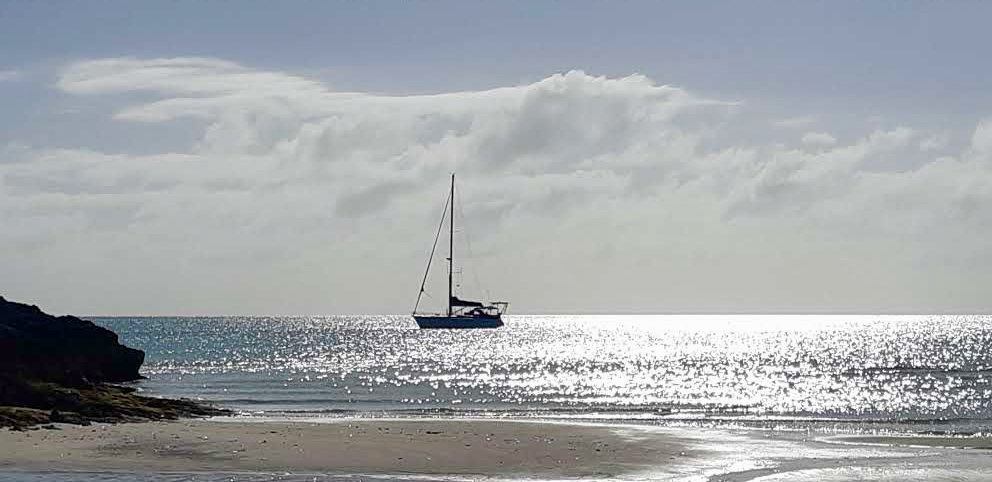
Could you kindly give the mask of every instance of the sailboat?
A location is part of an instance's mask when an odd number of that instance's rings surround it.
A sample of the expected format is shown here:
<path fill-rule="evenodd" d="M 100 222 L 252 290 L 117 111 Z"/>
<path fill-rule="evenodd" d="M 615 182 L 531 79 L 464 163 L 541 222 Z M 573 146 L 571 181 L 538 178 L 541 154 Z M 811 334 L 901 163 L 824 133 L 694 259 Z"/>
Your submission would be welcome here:
<path fill-rule="evenodd" d="M 485 303 L 477 301 L 459 299 L 454 292 L 452 283 L 454 268 L 454 225 L 455 175 L 452 173 L 450 192 L 445 208 L 451 208 L 444 210 L 417 299 L 412 315 L 420 329 L 436 329 L 441 328 L 456 329 L 479 328 L 497 328 L 503 326 L 502 315 L 508 306 L 508 302 L 495 302 Z M 449 222 L 448 290 L 448 300 L 446 313 L 418 313 L 419 304 L 424 293 L 427 279 L 444 222 L 445 214 L 448 214 Z"/>

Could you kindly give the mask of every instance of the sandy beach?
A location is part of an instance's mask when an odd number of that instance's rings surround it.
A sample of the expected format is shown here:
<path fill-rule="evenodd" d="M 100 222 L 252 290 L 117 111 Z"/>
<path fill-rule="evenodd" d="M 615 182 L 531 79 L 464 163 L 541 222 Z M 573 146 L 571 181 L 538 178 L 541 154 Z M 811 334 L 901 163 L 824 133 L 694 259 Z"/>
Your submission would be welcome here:
<path fill-rule="evenodd" d="M 331 423 L 279 422 L 239 422 L 188 420 L 184 421 L 82 426 L 58 425 L 58 430 L 0 431 L 0 467 L 143 471 L 229 471 L 343 473 L 504 474 L 569 477 L 605 477 L 659 467 L 674 459 L 694 456 L 677 437 L 667 437 L 630 427 L 620 427 L 499 421 L 414 420 L 350 420 Z"/>
<path fill-rule="evenodd" d="M 477 478 L 555 480 L 563 479 L 780 481 L 785 480 L 861 480 L 885 474 L 897 480 L 929 480 L 934 477 L 950 477 L 956 480 L 989 480 L 989 437 L 820 436 L 798 432 L 752 431 L 495 420 L 449 419 L 337 419 L 309 421 L 215 419 L 81 426 L 59 424 L 57 428 L 23 431 L 0 430 L 0 474 L 65 472 L 71 474 L 115 472 L 137 474 L 171 473 L 321 475 L 380 475 L 392 480 L 412 480 L 424 476 Z"/>

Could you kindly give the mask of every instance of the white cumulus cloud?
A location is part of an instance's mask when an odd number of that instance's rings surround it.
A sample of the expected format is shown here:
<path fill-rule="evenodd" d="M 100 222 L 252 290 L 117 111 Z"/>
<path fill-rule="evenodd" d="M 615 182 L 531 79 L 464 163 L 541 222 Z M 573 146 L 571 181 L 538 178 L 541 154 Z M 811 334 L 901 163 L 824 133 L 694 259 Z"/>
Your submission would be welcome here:
<path fill-rule="evenodd" d="M 23 289 L 45 286 L 55 291 L 83 290 L 80 299 L 123 298 L 122 311 L 175 312 L 185 299 L 191 312 L 404 312 L 420 275 L 451 172 L 458 172 L 461 236 L 470 233 L 492 287 L 527 310 L 741 311 L 950 307 L 989 299 L 987 291 L 961 287 L 992 262 L 984 241 L 992 230 L 987 210 L 992 174 L 980 158 L 992 151 L 992 127 L 986 122 L 976 127 L 968 151 L 955 158 L 914 159 L 913 168 L 878 171 L 872 164 L 905 154 L 907 145 L 937 135 L 898 125 L 867 132 L 842 143 L 826 132 L 807 132 L 800 148 L 722 138 L 722 126 L 741 121 L 738 105 L 658 83 L 642 75 L 607 78 L 572 70 L 531 82 L 487 90 L 401 96 L 349 92 L 291 73 L 261 70 L 211 58 L 140 59 L 118 58 L 74 62 L 62 67 L 56 87 L 69 96 L 112 96 L 117 107 L 105 117 L 152 126 L 167 122 L 201 126 L 196 143 L 139 156 L 85 148 L 61 149 L 12 145 L 0 152 L 15 162 L 0 162 L 0 263 L 19 274 Z M 768 128 L 808 126 L 811 117 L 759 122 Z M 945 258 L 936 275 L 925 266 L 936 250 Z M 951 281 L 939 288 L 923 281 L 928 273 Z M 875 301 L 861 297 L 869 284 L 878 286 Z M 85 283 L 97 273 L 106 279 L 105 285 Z M 144 286 L 117 280 L 145 279 Z"/>
<path fill-rule="evenodd" d="M 922 139 L 919 144 L 919 149 L 922 151 L 932 151 L 944 148 L 948 143 L 948 135 L 945 133 L 941 133 L 928 136 Z"/>
<path fill-rule="evenodd" d="M 978 124 L 971 138 L 971 148 L 977 153 L 981 155 L 988 155 L 992 154 L 992 120 L 984 120 Z"/>
<path fill-rule="evenodd" d="M 824 132 L 808 132 L 802 136 L 801 142 L 805 145 L 810 146 L 833 146 L 837 141 L 831 134 Z"/>

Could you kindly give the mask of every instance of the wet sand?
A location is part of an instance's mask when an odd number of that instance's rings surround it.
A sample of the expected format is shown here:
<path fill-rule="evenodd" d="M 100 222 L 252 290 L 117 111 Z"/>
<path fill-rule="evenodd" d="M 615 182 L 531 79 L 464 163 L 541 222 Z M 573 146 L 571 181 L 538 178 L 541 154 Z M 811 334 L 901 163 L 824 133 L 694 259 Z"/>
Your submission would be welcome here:
<path fill-rule="evenodd" d="M 963 437 L 941 436 L 840 436 L 830 438 L 826 440 L 850 444 L 895 447 L 919 447 L 967 449 L 992 450 L 992 437 Z"/>
<path fill-rule="evenodd" d="M 658 468 L 695 456 L 680 438 L 634 427 L 628 427 L 499 421 L 429 420 L 339 420 L 333 423 L 212 421 L 204 420 L 81 426 L 57 425 L 58 430 L 0 431 L 0 466 L 27 469 L 156 471 L 223 471 L 316 473 L 449 474 L 521 475 L 600 478 Z"/>
<path fill-rule="evenodd" d="M 830 436 L 820 437 L 810 433 L 581 424 L 475 419 L 325 419 L 320 422 L 219 419 L 87 426 L 57 425 L 58 430 L 0 431 L 0 479 L 5 469 L 14 473 L 86 472 L 240 474 L 260 473 L 393 475 L 404 481 L 432 475 L 547 480 L 571 478 L 626 480 L 717 480 L 736 481 L 861 480 L 870 479 L 901 480 L 988 480 L 992 469 L 992 439 L 986 437 Z"/>

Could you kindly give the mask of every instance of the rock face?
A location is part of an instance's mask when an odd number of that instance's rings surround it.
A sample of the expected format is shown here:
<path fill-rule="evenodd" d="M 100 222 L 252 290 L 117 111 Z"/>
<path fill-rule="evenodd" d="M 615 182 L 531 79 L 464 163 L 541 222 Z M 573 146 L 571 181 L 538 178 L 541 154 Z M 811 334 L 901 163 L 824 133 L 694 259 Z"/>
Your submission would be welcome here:
<path fill-rule="evenodd" d="M 104 384 L 140 379 L 139 369 L 144 360 L 144 352 L 121 345 L 116 334 L 92 323 L 72 316 L 55 317 L 44 313 L 37 307 L 8 301 L 0 297 L 0 426 L 21 429 L 45 423 L 65 423 L 88 424 L 93 421 L 108 423 L 145 420 L 159 420 L 186 417 L 227 415 L 231 412 L 187 400 L 173 400 L 140 396 L 134 388 Z"/>
<path fill-rule="evenodd" d="M 129 381 L 141 378 L 138 371 L 144 360 L 144 352 L 121 345 L 116 334 L 91 322 L 71 316 L 54 317 L 43 312 L 35 306 L 12 302 L 0 297 L 0 375 L 51 382 L 67 386 L 87 385 L 92 383 Z"/>

